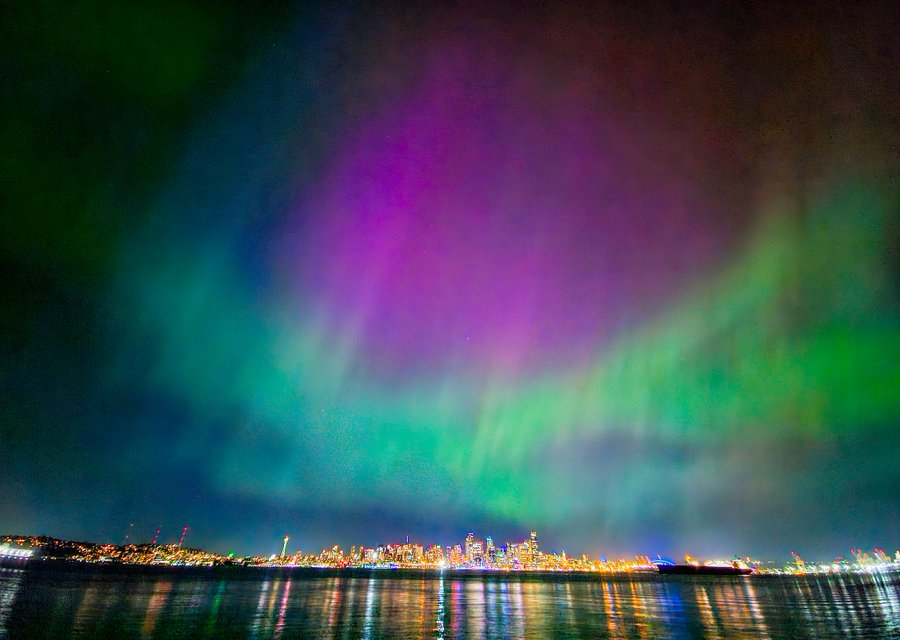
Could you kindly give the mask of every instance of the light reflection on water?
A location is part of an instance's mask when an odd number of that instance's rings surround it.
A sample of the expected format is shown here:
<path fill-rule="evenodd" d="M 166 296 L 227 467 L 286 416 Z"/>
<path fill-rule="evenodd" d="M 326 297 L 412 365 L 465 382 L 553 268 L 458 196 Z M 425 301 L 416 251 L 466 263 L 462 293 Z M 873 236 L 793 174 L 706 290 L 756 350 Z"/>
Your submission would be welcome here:
<path fill-rule="evenodd" d="M 149 598 L 141 630 L 141 638 L 152 638 L 155 627 L 160 613 L 168 597 L 168 594 L 172 587 L 172 580 L 161 580 L 156 583 L 152 594 Z M 214 606 L 210 618 L 212 618 L 217 608 L 218 607 Z"/>
<path fill-rule="evenodd" d="M 24 574 L 24 570 L 13 568 L 0 568 L 0 639 L 7 637 L 7 621 L 12 610 L 12 606 Z"/>
<path fill-rule="evenodd" d="M 795 578 L 785 577 L 712 578 L 664 576 L 559 578 L 432 573 L 276 571 L 253 573 L 245 571 L 150 575 L 108 572 L 0 569 L 0 638 L 110 638 L 114 637 L 281 638 L 312 636 L 319 638 L 568 638 L 583 637 L 614 638 L 883 638 L 900 636 L 900 575 L 857 575 Z"/>

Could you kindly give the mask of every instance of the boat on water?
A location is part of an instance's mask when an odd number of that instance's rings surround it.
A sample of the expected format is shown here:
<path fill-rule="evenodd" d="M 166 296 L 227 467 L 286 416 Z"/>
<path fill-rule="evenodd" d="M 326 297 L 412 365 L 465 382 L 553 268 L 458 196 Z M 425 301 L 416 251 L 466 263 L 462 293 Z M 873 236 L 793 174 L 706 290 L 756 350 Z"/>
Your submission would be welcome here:
<path fill-rule="evenodd" d="M 744 576 L 753 573 L 753 568 L 738 560 L 731 562 L 715 562 L 703 564 L 689 560 L 682 564 L 677 564 L 669 560 L 660 559 L 653 562 L 659 574 L 690 575 Z"/>

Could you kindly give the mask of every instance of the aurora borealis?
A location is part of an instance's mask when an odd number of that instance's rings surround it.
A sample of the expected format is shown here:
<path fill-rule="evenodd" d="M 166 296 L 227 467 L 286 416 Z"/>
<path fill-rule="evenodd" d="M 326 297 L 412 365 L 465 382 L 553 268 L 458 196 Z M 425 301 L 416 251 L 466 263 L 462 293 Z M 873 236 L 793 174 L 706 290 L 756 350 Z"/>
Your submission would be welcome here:
<path fill-rule="evenodd" d="M 413 8 L 349 4 L 253 12 L 235 5 L 191 9 L 173 2 L 148 9 L 2 7 L 7 93 L 2 100 L 3 219 L 0 242 L 6 279 L 2 308 L 0 533 L 23 531 L 118 541 L 129 521 L 172 534 L 188 523 L 198 545 L 269 553 L 288 531 L 303 549 L 411 536 L 448 542 L 473 529 L 502 540 L 536 528 L 550 547 L 606 553 L 830 552 L 900 542 L 900 355 L 898 231 L 897 8 L 888 3 L 816 9 L 701 5 L 656 11 L 607 7 L 520 10 L 472 3 Z"/>

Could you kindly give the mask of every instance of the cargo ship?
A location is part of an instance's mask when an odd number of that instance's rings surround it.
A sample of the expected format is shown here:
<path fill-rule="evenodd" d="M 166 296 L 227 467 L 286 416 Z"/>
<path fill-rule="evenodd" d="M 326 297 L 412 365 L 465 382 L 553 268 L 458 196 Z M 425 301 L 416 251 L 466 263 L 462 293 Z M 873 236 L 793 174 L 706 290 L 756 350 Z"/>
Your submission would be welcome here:
<path fill-rule="evenodd" d="M 677 564 L 668 560 L 660 559 L 653 562 L 659 574 L 690 575 L 746 576 L 755 570 L 741 561 L 725 562 L 715 562 L 704 564 L 687 560 L 685 564 Z"/>

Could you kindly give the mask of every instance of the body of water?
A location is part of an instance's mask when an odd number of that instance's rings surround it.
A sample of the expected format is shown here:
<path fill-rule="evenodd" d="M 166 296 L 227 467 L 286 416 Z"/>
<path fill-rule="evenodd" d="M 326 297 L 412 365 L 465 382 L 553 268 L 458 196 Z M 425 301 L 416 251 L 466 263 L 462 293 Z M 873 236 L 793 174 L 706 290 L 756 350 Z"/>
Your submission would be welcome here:
<path fill-rule="evenodd" d="M 37 568 L 0 568 L 0 639 L 29 638 L 433 638 L 843 638 L 900 638 L 900 574 L 791 577 L 761 576 L 721 578 L 645 575 L 631 577 L 494 574 L 435 572 L 222 569 L 173 571 Z"/>

